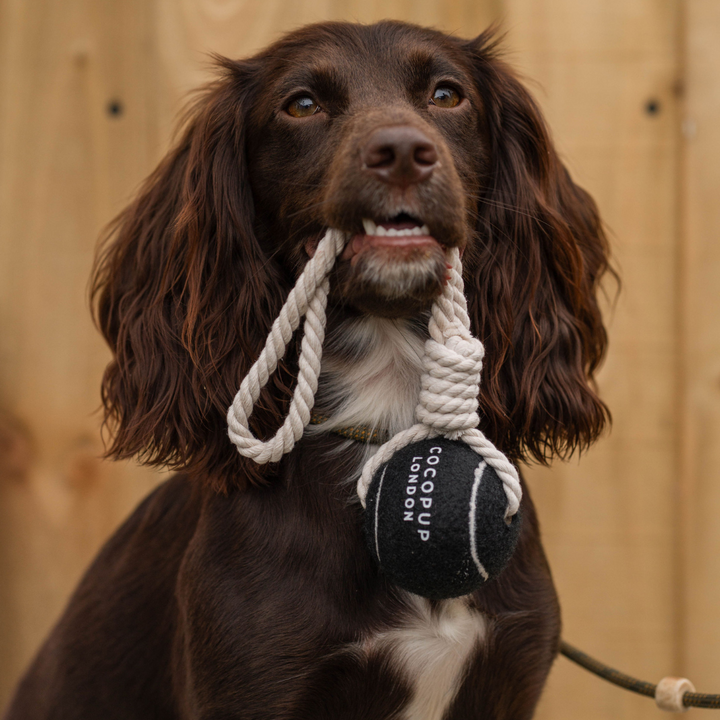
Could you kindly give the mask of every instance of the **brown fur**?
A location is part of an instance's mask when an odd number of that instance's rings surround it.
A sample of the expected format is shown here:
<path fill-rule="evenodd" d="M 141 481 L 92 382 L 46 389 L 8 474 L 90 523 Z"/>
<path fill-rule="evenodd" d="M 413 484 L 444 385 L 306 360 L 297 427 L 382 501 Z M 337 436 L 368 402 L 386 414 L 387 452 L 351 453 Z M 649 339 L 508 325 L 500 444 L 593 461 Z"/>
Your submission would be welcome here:
<path fill-rule="evenodd" d="M 302 28 L 247 61 L 221 60 L 222 74 L 191 110 L 182 138 L 145 184 L 136 201 L 115 221 L 96 267 L 93 289 L 98 323 L 115 355 L 103 378 L 103 403 L 114 436 L 108 454 L 184 469 L 144 502 L 99 555 L 19 689 L 7 720 L 46 718 L 400 718 L 413 690 L 382 650 L 359 653 L 353 648 L 364 636 L 402 623 L 408 607 L 374 566 L 363 544 L 360 515 L 349 480 L 360 463 L 361 449 L 328 435 L 306 437 L 280 463 L 261 468 L 240 457 L 226 436 L 225 413 L 313 245 L 329 225 L 358 234 L 362 220 L 405 212 L 422 219 L 443 245 L 461 247 L 472 330 L 487 346 L 480 400 L 482 430 L 511 458 L 547 460 L 586 446 L 598 436 L 609 417 L 591 382 L 607 343 L 596 299 L 598 280 L 607 267 L 607 246 L 592 199 L 572 182 L 556 155 L 535 102 L 499 57 L 489 33 L 470 42 L 401 23 L 385 22 L 372 26 L 329 23 Z M 507 570 L 470 599 L 489 621 L 488 637 L 478 648 L 446 718 L 530 718 L 557 649 L 560 616 L 531 501 L 526 493 L 521 541 Z M 343 321 L 364 314 L 421 319 L 443 283 L 442 254 L 385 251 L 337 264 L 330 301 L 331 331 L 342 332 Z M 387 124 L 416 128 L 435 146 L 439 160 L 428 179 L 396 188 L 361 170 L 357 161 L 373 129 Z M 264 392 L 251 421 L 257 434 L 268 437 L 280 425 L 291 394 L 296 353 L 294 349 Z M 464 103 L 452 109 L 429 107 L 426 98 L 440 81 L 460 88 Z M 302 93 L 314 95 L 325 112 L 295 119 L 282 111 L 288 101 Z M 394 272 L 403 273 L 410 289 L 391 301 Z"/>

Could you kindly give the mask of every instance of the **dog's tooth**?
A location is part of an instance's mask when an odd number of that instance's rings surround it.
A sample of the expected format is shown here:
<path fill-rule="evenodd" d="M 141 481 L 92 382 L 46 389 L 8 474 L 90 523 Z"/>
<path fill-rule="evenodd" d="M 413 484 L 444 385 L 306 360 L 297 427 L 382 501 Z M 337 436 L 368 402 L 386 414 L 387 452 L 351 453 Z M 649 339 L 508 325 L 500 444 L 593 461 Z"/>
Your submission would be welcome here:
<path fill-rule="evenodd" d="M 378 236 L 385 236 L 389 234 L 388 230 L 381 226 L 377 226 L 375 234 Z"/>
<path fill-rule="evenodd" d="M 387 235 L 390 236 L 397 236 L 399 233 L 397 229 L 393 228 L 388 228 L 387 231 Z"/>
<path fill-rule="evenodd" d="M 420 229 L 420 235 L 424 235 L 428 236 L 431 234 L 427 225 L 423 225 Z"/>
<path fill-rule="evenodd" d="M 415 236 L 419 236 L 423 234 L 422 232 L 422 228 L 419 226 L 415 226 L 409 231 L 410 233 L 411 234 Z"/>
<path fill-rule="evenodd" d="M 366 235 L 373 236 L 378 234 L 377 230 L 378 230 L 377 226 L 372 220 L 368 219 L 363 219 L 362 221 L 363 225 Z"/>

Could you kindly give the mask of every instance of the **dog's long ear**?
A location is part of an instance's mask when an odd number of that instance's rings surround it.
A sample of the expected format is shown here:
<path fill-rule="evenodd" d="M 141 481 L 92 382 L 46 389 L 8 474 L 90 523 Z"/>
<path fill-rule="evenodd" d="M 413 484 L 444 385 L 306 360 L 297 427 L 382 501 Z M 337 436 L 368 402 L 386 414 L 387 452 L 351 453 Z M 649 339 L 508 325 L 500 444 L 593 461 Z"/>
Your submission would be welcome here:
<path fill-rule="evenodd" d="M 593 199 L 573 182 L 555 153 L 542 117 L 531 96 L 499 57 L 489 32 L 464 46 L 472 61 L 476 84 L 483 103 L 482 114 L 483 138 L 487 151 L 487 164 L 478 201 L 477 238 L 466 262 L 469 303 L 474 329 L 487 348 L 481 395 L 484 430 L 507 452 L 517 458 L 533 457 L 541 462 L 585 447 L 600 434 L 610 415 L 593 388 L 593 375 L 604 353 L 607 339 L 596 297 L 599 279 L 608 267 L 608 246 Z"/>
<path fill-rule="evenodd" d="M 202 475 L 219 488 L 227 487 L 228 478 L 260 477 L 255 463 L 244 462 L 227 437 L 225 415 L 235 390 L 262 347 L 269 328 L 282 304 L 283 280 L 258 245 L 252 230 L 253 208 L 245 157 L 245 127 L 257 68 L 252 61 L 240 63 L 221 61 L 223 74 L 200 98 L 188 115 L 186 129 L 179 142 L 145 183 L 135 201 L 114 221 L 95 264 L 92 291 L 96 320 L 114 354 L 104 376 L 102 390 L 105 418 L 114 436 L 107 454 L 120 459 L 135 455 L 148 464 L 185 468 Z M 262 435 L 279 425 L 282 409 L 272 401 L 284 393 L 265 392 L 253 416 L 254 431 Z M 282 374 L 272 382 L 282 386 Z"/>

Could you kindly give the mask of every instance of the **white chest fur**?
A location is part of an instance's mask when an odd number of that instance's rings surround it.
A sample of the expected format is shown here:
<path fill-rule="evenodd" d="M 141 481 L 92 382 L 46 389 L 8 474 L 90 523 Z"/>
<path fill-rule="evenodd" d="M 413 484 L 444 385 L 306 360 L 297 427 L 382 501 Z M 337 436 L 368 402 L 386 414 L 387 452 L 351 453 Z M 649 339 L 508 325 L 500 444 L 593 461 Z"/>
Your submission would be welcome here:
<path fill-rule="evenodd" d="M 387 430 L 393 435 L 415 423 L 415 410 L 419 396 L 426 328 L 416 328 L 406 321 L 367 317 L 343 323 L 342 327 L 332 329 L 325 347 L 320 378 L 319 398 L 330 417 L 321 427 L 322 431 L 358 425 Z"/>
<path fill-rule="evenodd" d="M 389 653 L 393 667 L 401 671 L 413 690 L 411 701 L 404 714 L 405 720 L 440 720 L 455 696 L 464 676 L 467 665 L 486 635 L 486 620 L 482 614 L 469 608 L 464 597 L 443 601 L 432 610 L 429 602 L 423 598 L 408 594 L 409 614 L 401 626 L 373 635 L 362 644 L 365 652 L 382 651 Z"/>
<path fill-rule="evenodd" d="M 317 429 L 323 431 L 344 427 L 361 425 L 388 430 L 393 434 L 413 425 L 419 393 L 425 332 L 403 321 L 364 318 L 347 324 L 332 337 L 323 364 L 321 391 L 330 419 Z M 407 594 L 408 612 L 398 626 L 372 635 L 361 643 L 360 651 L 370 653 L 379 651 L 389 654 L 393 667 L 400 671 L 412 688 L 413 694 L 403 720 L 440 720 L 457 693 L 468 663 L 486 634 L 486 620 L 482 614 L 469 608 L 464 598 L 446 600 L 432 607 L 426 599 Z"/>

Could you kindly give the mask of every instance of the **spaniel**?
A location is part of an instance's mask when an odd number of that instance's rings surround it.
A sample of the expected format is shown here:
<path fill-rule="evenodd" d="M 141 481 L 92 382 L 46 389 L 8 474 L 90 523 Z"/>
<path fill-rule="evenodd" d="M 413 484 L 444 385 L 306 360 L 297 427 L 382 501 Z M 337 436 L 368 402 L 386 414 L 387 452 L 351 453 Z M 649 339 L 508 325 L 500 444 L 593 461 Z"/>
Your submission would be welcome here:
<path fill-rule="evenodd" d="M 607 266 L 608 249 L 595 205 L 561 165 L 535 102 L 500 57 L 491 31 L 469 41 L 396 21 L 371 25 L 323 23 L 296 30 L 248 60 L 218 59 L 221 72 L 189 112 L 182 136 L 109 231 L 95 268 L 93 291 L 97 321 L 114 354 L 103 378 L 102 397 L 113 437 L 109 455 L 180 470 L 148 497 L 103 548 L 20 685 L 6 719 L 207 720 L 520 720 L 532 716 L 559 644 L 560 613 L 531 498 L 525 490 L 518 548 L 503 574 L 471 595 L 435 602 L 395 588 L 373 562 L 364 541 L 355 484 L 362 464 L 378 445 L 346 438 L 350 426 L 392 434 L 413 424 L 429 308 L 447 280 L 445 249 L 460 248 L 472 331 L 487 347 L 480 397 L 481 429 L 512 461 L 545 461 L 591 444 L 610 418 L 592 385 L 607 343 L 595 292 Z M 262 467 L 240 456 L 227 438 L 226 411 L 301 270 L 329 226 L 344 231 L 350 238 L 331 276 L 327 337 L 314 423 L 288 456 Z M 297 338 L 250 418 L 256 436 L 270 437 L 284 419 L 297 370 Z"/>

